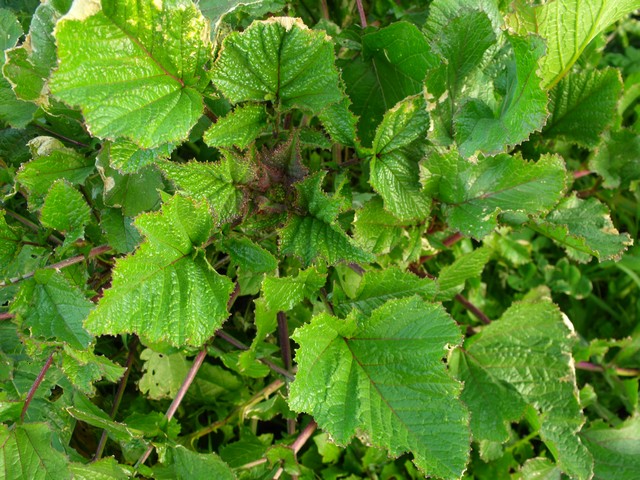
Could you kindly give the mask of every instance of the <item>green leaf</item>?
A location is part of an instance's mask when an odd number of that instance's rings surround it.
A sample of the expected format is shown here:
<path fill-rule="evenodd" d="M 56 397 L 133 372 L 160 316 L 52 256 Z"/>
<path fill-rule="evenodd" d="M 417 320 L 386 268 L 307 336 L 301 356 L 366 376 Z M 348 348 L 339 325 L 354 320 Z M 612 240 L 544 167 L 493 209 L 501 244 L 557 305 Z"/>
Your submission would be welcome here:
<path fill-rule="evenodd" d="M 640 469 L 640 417 L 635 416 L 627 420 L 615 428 L 608 428 L 602 425 L 595 425 L 580 435 L 595 460 L 594 478 L 601 480 L 632 480 L 637 477 L 637 473 Z"/>
<path fill-rule="evenodd" d="M 103 0 L 101 5 L 92 0 L 78 0 L 65 17 L 58 22 L 55 34 L 58 48 L 59 66 L 52 76 L 50 87 L 53 94 L 69 104 L 81 106 L 88 126 L 94 135 L 105 138 L 127 137 L 145 148 L 157 147 L 165 143 L 183 140 L 203 112 L 202 92 L 207 83 L 204 67 L 209 58 L 209 36 L 207 22 L 191 0 L 166 0 L 159 2 L 148 0 Z"/>
<path fill-rule="evenodd" d="M 341 261 L 362 262 L 372 261 L 372 255 L 357 247 L 336 222 L 342 202 L 339 198 L 329 198 L 322 191 L 321 186 L 325 173 L 321 172 L 300 182 L 295 185 L 298 192 L 298 205 L 301 210 L 308 212 L 304 217 L 298 214 L 291 215 L 287 223 L 280 231 L 280 246 L 281 254 L 286 255 L 292 254 L 300 258 L 305 266 L 308 265 L 318 257 L 324 258 L 330 265 Z"/>
<path fill-rule="evenodd" d="M 339 75 L 334 63 L 333 46 L 324 32 L 310 30 L 298 19 L 287 17 L 273 17 L 264 21 L 255 21 L 242 33 L 233 32 L 225 38 L 218 58 L 212 68 L 211 77 L 216 87 L 234 104 L 246 101 L 273 102 L 281 109 L 298 108 L 316 113 L 343 98 L 339 85 Z"/>
<path fill-rule="evenodd" d="M 473 278 L 479 278 L 484 268 L 491 256 L 491 249 L 480 247 L 458 258 L 452 263 L 442 268 L 439 273 L 438 278 L 438 291 L 435 299 L 441 301 L 450 300 L 458 293 L 463 290 L 466 280 Z"/>
<path fill-rule="evenodd" d="M 70 474 L 68 470 L 66 457 L 52 446 L 52 432 L 49 426 L 43 423 L 29 423 L 22 425 L 18 425 L 11 428 L 4 424 L 0 424 L 0 472 L 3 472 L 3 478 L 7 480 L 21 480 L 25 479 L 38 480 L 52 480 L 70 478 Z"/>
<path fill-rule="evenodd" d="M 101 212 L 101 226 L 107 239 L 109 245 L 118 253 L 128 253 L 132 252 L 141 240 L 141 236 L 134 226 L 132 219 L 123 215 L 121 211 L 117 209 L 109 208 Z"/>
<path fill-rule="evenodd" d="M 594 151 L 589 161 L 589 168 L 594 171 L 603 178 L 603 186 L 606 188 L 629 188 L 631 182 L 640 179 L 640 136 L 636 133 L 628 129 L 624 129 L 605 136 L 604 142 Z"/>
<path fill-rule="evenodd" d="M 532 229 L 552 239 L 567 250 L 568 255 L 580 261 L 588 261 L 589 256 L 594 256 L 600 261 L 619 258 L 629 245 L 633 244 L 632 238 L 626 233 L 620 234 L 611 221 L 608 208 L 597 199 L 592 197 L 584 200 L 573 194 L 560 202 L 557 207 L 545 217 L 540 219 L 535 219 L 528 224 Z"/>
<path fill-rule="evenodd" d="M 124 373 L 125 369 L 102 356 L 96 355 L 89 350 L 84 349 L 78 350 L 65 345 L 62 353 L 61 369 L 77 390 L 88 395 L 94 396 L 96 392 L 93 384 L 103 378 L 110 382 L 117 382 Z"/>
<path fill-rule="evenodd" d="M 14 12 L 8 9 L 2 8 L 0 11 L 0 50 L 4 51 L 15 46 L 20 37 L 23 35 L 23 30 Z M 0 61 L 0 62 L 4 63 L 4 56 Z"/>
<path fill-rule="evenodd" d="M 369 318 L 351 314 L 346 321 L 326 314 L 315 316 L 309 324 L 297 330 L 293 337 L 301 345 L 296 354 L 298 369 L 295 381 L 291 384 L 289 402 L 292 409 L 311 414 L 320 426 L 339 444 L 346 444 L 356 434 L 366 435 L 368 443 L 386 448 L 393 457 L 408 451 L 412 452 L 417 466 L 426 474 L 448 479 L 460 478 L 465 468 L 468 457 L 468 413 L 458 398 L 462 386 L 447 375 L 442 359 L 448 346 L 458 344 L 461 338 L 458 328 L 441 305 L 427 303 L 415 297 L 388 302 L 373 312 Z"/>
<path fill-rule="evenodd" d="M 159 353 L 147 348 L 141 352 L 140 359 L 145 362 L 142 368 L 144 373 L 140 379 L 138 386 L 141 392 L 149 398 L 153 400 L 171 399 L 175 397 L 188 372 L 191 364 L 182 353 Z"/>
<path fill-rule="evenodd" d="M 125 139 L 119 139 L 114 142 L 109 142 L 104 146 L 103 150 L 108 156 L 110 164 L 119 171 L 125 173 L 136 173 L 147 166 L 169 158 L 176 145 L 170 143 L 162 145 L 156 148 L 151 148 L 147 149 L 141 148 L 133 142 Z"/>
<path fill-rule="evenodd" d="M 615 117 L 616 108 L 622 91 L 622 84 L 619 72 L 611 68 L 603 70 L 587 70 L 583 72 L 575 72 L 567 76 L 550 91 L 549 109 L 551 114 L 543 130 L 543 135 L 547 138 L 558 138 L 575 143 L 581 146 L 593 148 L 600 143 L 602 133 L 612 122 Z"/>
<path fill-rule="evenodd" d="M 394 247 L 403 237 L 403 233 L 407 224 L 390 213 L 383 208 L 383 202 L 381 198 L 377 196 L 365 204 L 363 208 L 357 211 L 354 223 L 354 239 L 364 250 L 370 251 L 375 254 L 382 254 L 390 252 Z"/>
<path fill-rule="evenodd" d="M 108 159 L 108 149 L 103 149 L 96 160 L 96 166 L 104 183 L 103 200 L 106 206 L 121 208 L 124 216 L 133 217 L 142 212 L 155 209 L 160 203 L 160 196 L 159 191 L 163 186 L 162 176 L 157 170 L 151 167 L 146 167 L 133 174 L 122 174 L 110 166 Z"/>
<path fill-rule="evenodd" d="M 426 300 L 433 300 L 437 290 L 437 286 L 433 279 L 421 278 L 393 267 L 382 270 L 372 270 L 365 273 L 354 296 L 349 299 L 341 289 L 334 289 L 332 300 L 335 313 L 340 316 L 345 316 L 355 309 L 365 315 L 371 315 L 374 310 L 393 299 L 398 299 L 417 295 Z"/>
<path fill-rule="evenodd" d="M 385 114 L 380 125 L 378 126 L 373 143 L 373 150 L 376 155 L 382 155 L 391 153 L 403 147 L 407 146 L 416 140 L 421 139 L 426 139 L 426 133 L 429 127 L 429 117 L 424 99 L 420 94 L 406 99 L 400 102 L 387 112 Z"/>
<path fill-rule="evenodd" d="M 264 106 L 257 104 L 247 104 L 238 107 L 226 116 L 221 118 L 206 131 L 203 137 L 204 141 L 210 146 L 217 147 L 230 147 L 234 146 L 243 149 L 250 145 L 265 128 L 267 121 L 267 114 Z"/>
<path fill-rule="evenodd" d="M 161 480 L 188 480 L 209 478 L 213 478 L 221 480 L 235 480 L 236 476 L 227 464 L 214 453 L 202 453 L 194 452 L 180 445 L 176 445 L 166 449 L 162 448 L 164 454 L 160 456 L 160 460 L 163 466 L 154 468 L 154 478 Z"/>
<path fill-rule="evenodd" d="M 195 199 L 206 199 L 212 206 L 220 221 L 226 221 L 234 218 L 240 214 L 246 202 L 245 192 L 242 186 L 253 179 L 254 173 L 248 162 L 240 161 L 230 156 L 216 163 L 210 163 L 192 162 L 181 164 L 170 162 L 162 162 L 159 167 L 166 177 L 175 183 L 179 189 Z"/>
<path fill-rule="evenodd" d="M 22 165 L 16 177 L 17 181 L 25 187 L 29 194 L 28 199 L 30 208 L 35 209 L 40 207 L 46 194 L 56 180 L 63 179 L 73 185 L 82 184 L 94 170 L 94 163 L 93 159 L 85 157 L 74 150 L 66 147 L 58 140 L 51 137 L 36 137 L 28 143 L 33 159 Z"/>
<path fill-rule="evenodd" d="M 362 53 L 351 60 L 342 62 L 342 77 L 345 83 L 347 93 L 353 103 L 352 110 L 359 117 L 358 130 L 363 143 L 367 146 L 373 141 L 375 129 L 382 120 L 384 113 L 408 96 L 420 93 L 427 70 L 436 65 L 438 59 L 432 54 L 424 36 L 415 25 L 405 22 L 397 22 L 377 31 L 365 30 L 362 36 Z"/>
<path fill-rule="evenodd" d="M 231 259 L 243 269 L 249 271 L 259 273 L 273 272 L 279 266 L 276 258 L 268 251 L 258 245 L 246 237 L 233 237 L 223 241 L 222 245 L 222 249 L 230 255 Z"/>
<path fill-rule="evenodd" d="M 19 253 L 21 244 L 21 236 L 17 230 L 7 224 L 5 217 L 5 211 L 0 208 L 0 276 L 4 276 L 8 266 Z"/>
<path fill-rule="evenodd" d="M 55 66 L 57 61 L 55 40 L 53 34 L 54 28 L 57 22 L 66 12 L 71 2 L 63 2 L 47 1 L 38 6 L 31 20 L 29 33 L 23 43 L 18 47 L 9 50 L 5 53 L 7 61 L 3 69 L 4 74 L 11 84 L 18 98 L 44 106 L 48 104 L 48 93 L 47 83 L 51 70 Z"/>
<path fill-rule="evenodd" d="M 523 480 L 562 480 L 562 473 L 552 461 L 546 458 L 534 458 L 526 461 L 521 470 Z"/>
<path fill-rule="evenodd" d="M 143 431 L 129 426 L 123 423 L 114 421 L 103 411 L 89 400 L 86 396 L 75 394 L 73 401 L 73 405 L 65 409 L 72 417 L 93 426 L 106 430 L 112 438 L 118 441 L 129 441 L 133 438 L 143 439 Z"/>
<path fill-rule="evenodd" d="M 140 215 L 134 222 L 147 239 L 133 255 L 117 261 L 113 274 L 112 285 L 104 294 L 95 310 L 91 312 L 85 323 L 86 329 L 97 335 L 107 334 L 116 335 L 127 332 L 138 334 L 145 343 L 166 342 L 175 346 L 200 346 L 207 341 L 228 317 L 227 303 L 234 285 L 227 277 L 218 274 L 208 263 L 199 247 L 209 238 L 213 227 L 213 221 L 206 202 L 197 206 L 190 200 L 176 195 L 163 205 L 161 212 Z"/>
<path fill-rule="evenodd" d="M 540 79 L 537 74 L 539 59 L 544 56 L 545 49 L 544 42 L 537 36 L 522 37 L 505 34 L 513 52 L 513 59 L 507 63 L 506 80 L 506 89 L 502 101 L 493 106 L 478 99 L 471 99 L 462 103 L 454 118 L 455 139 L 461 155 L 467 158 L 479 151 L 485 154 L 495 154 L 505 151 L 508 147 L 516 145 L 527 139 L 531 133 L 542 128 L 548 115 L 546 93 L 540 86 Z"/>
<path fill-rule="evenodd" d="M 286 4 L 283 0 L 201 0 L 198 4 L 199 8 L 212 25 L 218 26 L 224 20 L 227 15 L 236 15 L 245 14 L 254 18 L 258 18 L 269 12 L 277 12 L 283 10 Z"/>
<path fill-rule="evenodd" d="M 21 321 L 23 327 L 30 329 L 31 335 L 64 342 L 77 349 L 86 349 L 92 341 L 92 336 L 83 328 L 82 323 L 89 313 L 93 305 L 79 290 L 68 282 L 62 274 L 50 269 L 36 271 L 33 278 L 23 282 L 11 308 Z"/>
<path fill-rule="evenodd" d="M 460 379 L 465 381 L 465 390 L 462 398 L 471 410 L 472 425 L 475 440 L 488 439 L 503 441 L 508 437 L 507 427 L 510 422 L 518 420 L 522 413 L 523 402 L 532 406 L 542 413 L 541 437 L 557 458 L 558 466 L 568 475 L 583 479 L 591 478 L 593 462 L 587 450 L 576 435 L 585 421 L 578 401 L 574 365 L 571 352 L 577 336 L 568 320 L 554 304 L 547 300 L 533 302 L 514 303 L 503 315 L 500 320 L 493 322 L 465 343 L 459 370 Z M 487 397 L 497 401 L 486 402 Z"/>
<path fill-rule="evenodd" d="M 73 463 L 69 464 L 69 469 L 74 479 L 81 480 L 127 480 L 133 475 L 125 465 L 119 465 L 117 461 L 112 457 L 98 460 L 88 464 Z"/>
<path fill-rule="evenodd" d="M 540 65 L 540 73 L 544 86 L 549 89 L 553 87 L 565 76 L 587 46 L 597 35 L 610 25 L 640 7 L 640 0 L 592 0 L 585 2 L 578 0 L 558 0 L 535 6 L 519 1 L 515 12 L 506 18 L 507 24 L 520 34 L 536 33 L 546 40 L 547 52 Z"/>
<path fill-rule="evenodd" d="M 430 174 L 430 180 L 437 184 L 436 198 L 446 204 L 444 211 L 450 227 L 475 238 L 482 238 L 496 228 L 498 213 L 510 211 L 532 214 L 548 212 L 561 199 L 566 187 L 566 174 L 563 160 L 558 156 L 544 155 L 535 163 L 526 161 L 519 157 L 504 154 L 486 158 L 480 158 L 475 162 L 465 161 L 454 151 L 443 154 L 435 154 L 428 158 L 426 165 Z"/>
<path fill-rule="evenodd" d="M 324 128 L 334 142 L 347 146 L 355 147 L 358 143 L 356 128 L 358 120 L 350 109 L 351 101 L 345 95 L 342 101 L 332 104 L 320 112 L 318 116 Z"/>
<path fill-rule="evenodd" d="M 65 243 L 67 244 L 84 237 L 84 227 L 91 221 L 91 210 L 85 199 L 81 193 L 65 180 L 56 180 L 45 198 L 43 206 L 41 210 L 41 222 L 44 226 L 55 229 L 65 234 Z"/>
<path fill-rule="evenodd" d="M 325 285 L 327 274 L 320 272 L 314 266 L 305 270 L 300 270 L 296 276 L 278 277 L 265 277 L 262 288 L 263 297 L 268 308 L 275 311 L 286 311 L 291 309 L 306 298 L 310 299 L 317 295 L 318 291 Z"/>

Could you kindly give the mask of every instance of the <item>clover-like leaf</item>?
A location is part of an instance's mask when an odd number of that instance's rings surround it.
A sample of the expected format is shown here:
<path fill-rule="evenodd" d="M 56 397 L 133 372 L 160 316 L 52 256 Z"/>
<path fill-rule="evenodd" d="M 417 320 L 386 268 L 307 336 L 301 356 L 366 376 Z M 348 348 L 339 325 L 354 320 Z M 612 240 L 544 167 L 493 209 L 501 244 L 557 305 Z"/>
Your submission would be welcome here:
<path fill-rule="evenodd" d="M 338 444 L 346 444 L 356 434 L 364 436 L 370 444 L 386 448 L 393 457 L 411 451 L 417 466 L 427 474 L 446 479 L 457 479 L 463 474 L 468 456 L 468 413 L 458 398 L 461 385 L 449 376 L 441 360 L 447 348 L 460 342 L 461 336 L 457 326 L 441 305 L 428 303 L 416 297 L 388 301 L 368 316 L 353 314 L 344 320 L 322 313 L 293 334 L 300 347 L 296 354 L 298 369 L 295 381 L 291 384 L 289 404 L 294 410 L 311 414 L 321 428 L 325 429 Z"/>
<path fill-rule="evenodd" d="M 145 148 L 157 147 L 165 143 L 183 140 L 203 112 L 202 92 L 208 83 L 204 68 L 209 56 L 209 36 L 207 22 L 191 0 L 77 0 L 66 16 L 58 22 L 55 32 L 58 49 L 59 66 L 52 76 L 50 86 L 53 94 L 69 104 L 81 106 L 88 126 L 95 136 L 112 139 L 125 136 Z"/>
<path fill-rule="evenodd" d="M 135 221 L 136 225 L 147 238 L 134 254 L 118 261 L 113 272 L 112 287 L 106 290 L 96 309 L 92 311 L 85 323 L 86 329 L 97 335 L 107 334 L 136 333 L 146 342 L 164 342 L 177 346 L 201 346 L 228 317 L 227 303 L 234 285 L 228 278 L 219 274 L 210 266 L 199 247 L 209 238 L 213 228 L 213 222 L 207 203 L 198 204 L 177 194 L 164 204 L 160 212 L 140 215 Z"/>

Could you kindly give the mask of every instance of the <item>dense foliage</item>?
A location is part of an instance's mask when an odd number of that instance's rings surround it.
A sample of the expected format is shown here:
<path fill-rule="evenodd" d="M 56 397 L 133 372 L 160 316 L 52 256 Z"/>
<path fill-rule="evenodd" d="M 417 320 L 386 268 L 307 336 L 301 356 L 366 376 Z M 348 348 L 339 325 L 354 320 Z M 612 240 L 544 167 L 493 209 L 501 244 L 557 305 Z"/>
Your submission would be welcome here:
<path fill-rule="evenodd" d="M 640 249 L 635 245 L 640 219 L 640 0 L 500 0 L 368 1 L 200 0 L 5 0 L 0 9 L 0 45 L 4 52 L 0 82 L 0 403 L 0 477 L 10 479 L 123 479 L 131 477 L 193 479 L 347 478 L 588 479 L 640 479 L 640 419 L 638 399 L 640 372 Z"/>

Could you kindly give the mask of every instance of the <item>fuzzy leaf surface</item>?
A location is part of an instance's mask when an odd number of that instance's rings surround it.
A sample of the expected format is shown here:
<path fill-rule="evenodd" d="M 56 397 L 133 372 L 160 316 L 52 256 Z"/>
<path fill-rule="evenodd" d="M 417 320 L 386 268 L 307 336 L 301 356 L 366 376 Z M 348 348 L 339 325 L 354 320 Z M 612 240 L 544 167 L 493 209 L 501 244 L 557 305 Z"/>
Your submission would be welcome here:
<path fill-rule="evenodd" d="M 622 84 L 618 71 L 612 68 L 603 70 L 589 70 L 582 72 L 575 72 L 562 79 L 550 93 L 549 109 L 551 114 L 543 130 L 543 135 L 548 138 L 560 138 L 588 148 L 596 147 L 600 141 L 600 137 L 603 132 L 614 120 L 617 105 L 622 89 Z"/>
<path fill-rule="evenodd" d="M 52 76 L 50 87 L 53 94 L 69 104 L 81 106 L 88 126 L 94 135 L 105 138 L 127 137 L 143 147 L 150 148 L 184 139 L 203 112 L 202 92 L 207 82 L 204 66 L 209 56 L 209 35 L 206 21 L 195 5 L 189 0 L 166 0 L 159 2 L 148 0 L 103 0 L 101 4 L 93 0 L 79 0 L 57 25 L 55 35 L 58 47 L 59 66 Z"/>
<path fill-rule="evenodd" d="M 402 238 L 404 229 L 408 223 L 400 220 L 383 208 L 383 202 L 380 197 L 376 197 L 365 204 L 363 208 L 357 211 L 354 223 L 354 240 L 366 250 L 377 254 L 384 253 L 388 253 L 398 241 Z"/>
<path fill-rule="evenodd" d="M 606 188 L 628 188 L 632 181 L 640 179 L 640 135 L 628 129 L 622 129 L 605 136 L 603 143 L 598 147 L 589 160 L 589 168 L 594 171 L 603 178 L 603 186 Z"/>
<path fill-rule="evenodd" d="M 0 275 L 4 275 L 6 268 L 20 251 L 20 244 L 21 236 L 18 231 L 7 224 L 5 217 L 5 211 L 0 209 Z"/>
<path fill-rule="evenodd" d="M 209 237 L 213 228 L 213 221 L 206 202 L 198 205 L 180 196 L 173 196 L 162 208 L 160 212 L 140 215 L 134 222 L 147 239 L 134 254 L 118 261 L 113 272 L 112 286 L 105 292 L 96 309 L 92 311 L 85 323 L 86 329 L 97 335 L 109 334 L 116 335 L 127 332 L 138 334 L 144 342 L 166 342 L 176 346 L 201 346 L 228 317 L 227 302 L 233 288 L 232 282 L 226 277 L 219 274 L 210 266 L 199 248 Z"/>
<path fill-rule="evenodd" d="M 589 43 L 603 30 L 629 13 L 640 8 L 640 0 L 557 0 L 542 5 L 532 6 L 520 1 L 513 15 L 508 16 L 506 20 L 508 25 L 520 34 L 536 33 L 546 40 L 548 54 L 541 60 L 540 71 L 544 87 L 552 88 L 565 76 Z"/>
<path fill-rule="evenodd" d="M 445 213 L 450 226 L 476 238 L 482 238 L 496 228 L 498 214 L 507 211 L 516 211 L 531 214 L 548 211 L 555 206 L 561 198 L 566 186 L 564 161 L 558 156 L 544 156 L 536 163 L 526 161 L 521 158 L 504 154 L 486 158 L 480 158 L 474 163 L 464 160 L 454 150 L 448 153 L 433 155 L 427 161 L 427 167 L 433 180 L 438 184 L 436 198 L 446 204 Z"/>
<path fill-rule="evenodd" d="M 238 106 L 235 110 L 219 120 L 208 129 L 203 136 L 204 140 L 209 146 L 220 147 L 229 147 L 236 146 L 242 149 L 247 147 L 258 135 L 266 126 L 267 116 L 264 106 L 256 104 L 249 104 Z"/>
<path fill-rule="evenodd" d="M 315 113 L 342 99 L 338 73 L 334 63 L 333 46 L 324 32 L 309 30 L 300 19 L 285 17 L 273 17 L 264 21 L 255 21 L 242 33 L 233 32 L 225 38 L 220 54 L 211 71 L 211 78 L 216 87 L 234 104 L 246 101 L 255 101 L 259 102 L 272 101 L 282 109 L 301 108 Z"/>
<path fill-rule="evenodd" d="M 90 208 L 82 194 L 75 188 L 64 180 L 58 180 L 53 185 L 45 198 L 41 212 L 41 222 L 44 226 L 55 229 L 65 234 L 65 242 L 69 243 L 84 236 L 84 227 L 88 224 L 91 219 L 91 212 Z"/>
<path fill-rule="evenodd" d="M 410 450 L 414 455 L 416 465 L 427 474 L 448 479 L 459 478 L 464 470 L 468 455 L 468 413 L 458 399 L 461 385 L 447 374 L 442 361 L 447 346 L 458 344 L 461 339 L 458 328 L 441 305 L 427 303 L 416 297 L 389 301 L 367 317 L 353 314 L 345 321 L 327 314 L 316 315 L 309 324 L 297 330 L 292 337 L 301 345 L 296 354 L 298 372 L 291 386 L 289 403 L 294 410 L 311 414 L 321 427 L 328 432 L 337 443 L 344 444 L 360 431 L 364 432 L 371 443 L 386 448 L 393 457 Z"/>
<path fill-rule="evenodd" d="M 555 209 L 542 219 L 535 219 L 529 224 L 534 230 L 547 236 L 566 248 L 569 255 L 578 260 L 588 261 L 590 255 L 602 260 L 619 258 L 629 245 L 633 245 L 633 239 L 626 233 L 620 234 L 613 225 L 608 207 L 595 198 L 579 199 L 575 194 L 562 200 Z"/>
<path fill-rule="evenodd" d="M 543 414 L 541 433 L 542 439 L 557 451 L 558 464 L 565 473 L 583 479 L 591 478 L 593 462 L 587 450 L 576 435 L 585 421 L 578 401 L 574 366 L 571 353 L 576 337 L 573 327 L 554 304 L 547 300 L 514 303 L 500 319 L 485 327 L 482 332 L 467 341 L 461 354 L 467 357 L 466 364 L 460 371 L 460 379 L 465 381 L 465 390 L 462 397 L 471 410 L 473 435 L 477 439 L 492 439 L 504 442 L 508 436 L 507 425 L 521 416 L 524 403 L 531 405 Z M 492 398 L 497 393 L 505 394 L 497 402 L 486 402 L 485 398 Z M 473 376 L 475 370 L 480 376 Z"/>

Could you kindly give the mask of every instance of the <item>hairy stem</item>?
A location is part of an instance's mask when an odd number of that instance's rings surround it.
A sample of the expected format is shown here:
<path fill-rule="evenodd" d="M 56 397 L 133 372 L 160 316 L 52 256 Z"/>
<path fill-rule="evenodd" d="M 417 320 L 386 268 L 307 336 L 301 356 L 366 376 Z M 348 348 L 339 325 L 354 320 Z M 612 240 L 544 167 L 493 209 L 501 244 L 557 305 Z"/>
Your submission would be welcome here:
<path fill-rule="evenodd" d="M 46 374 L 48 370 L 51 366 L 53 362 L 53 357 L 56 351 L 53 351 L 49 356 L 46 361 L 27 394 L 25 402 L 20 415 L 20 422 L 23 422 L 27 411 L 30 404 L 33 399 L 38 388 L 44 379 Z"/>
<path fill-rule="evenodd" d="M 366 14 L 363 7 L 362 0 L 356 0 L 357 7 L 359 14 L 360 19 L 362 28 L 366 28 L 367 26 Z"/>
<path fill-rule="evenodd" d="M 604 372 L 609 368 L 589 362 L 582 361 L 576 363 L 576 369 L 595 372 Z M 636 376 L 640 376 L 640 369 L 634 369 L 618 367 L 613 367 L 612 365 L 611 369 L 619 376 L 627 376 L 631 377 Z"/>
<path fill-rule="evenodd" d="M 3 313 L 1 314 L 0 315 L 0 320 L 7 320 L 15 318 L 15 315 L 10 313 Z"/>
<path fill-rule="evenodd" d="M 136 336 L 129 346 L 129 352 L 125 366 L 125 372 L 120 380 L 117 392 L 116 392 L 110 414 L 111 419 L 114 419 L 124 394 L 124 393 L 135 357 L 138 340 Z M 103 429 L 103 431 L 94 456 L 93 461 L 96 461 L 100 459 L 104 450 L 108 436 L 107 431 Z"/>

